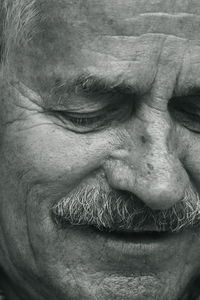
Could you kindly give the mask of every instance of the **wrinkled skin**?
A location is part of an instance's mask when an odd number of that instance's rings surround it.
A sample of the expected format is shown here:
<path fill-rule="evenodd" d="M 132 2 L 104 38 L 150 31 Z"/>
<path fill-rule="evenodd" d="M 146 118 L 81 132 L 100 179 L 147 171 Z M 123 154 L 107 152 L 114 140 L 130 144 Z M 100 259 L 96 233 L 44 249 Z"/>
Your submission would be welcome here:
<path fill-rule="evenodd" d="M 76 1 L 62 0 L 38 1 L 38 6 L 45 16 L 33 40 L 22 49 L 15 49 L 15 55 L 10 54 L 7 80 L 10 84 L 2 83 L 1 108 L 0 187 L 0 264 L 9 276 L 13 284 L 6 290 L 12 300 L 12 292 L 22 299 L 73 299 L 117 299 L 178 299 L 192 279 L 198 274 L 200 267 L 200 233 L 198 229 L 184 233 L 168 247 L 159 247 L 147 254 L 131 254 L 128 250 L 120 251 L 110 239 L 109 235 L 101 236 L 87 228 L 69 226 L 63 230 L 58 228 L 51 218 L 50 210 L 53 204 L 79 185 L 94 186 L 98 184 L 133 193 L 151 209 L 166 209 L 178 202 L 183 196 L 185 190 L 189 185 L 199 192 L 200 176 L 200 125 L 195 123 L 195 133 L 192 121 L 184 123 L 182 117 L 174 117 L 173 110 L 169 110 L 169 103 L 176 97 L 183 97 L 188 104 L 193 98 L 189 90 L 200 87 L 200 45 L 199 20 L 200 8 L 199 1 L 171 0 L 88 0 Z M 69 128 L 69 122 L 59 120 L 54 113 L 46 113 L 50 108 L 54 111 L 58 110 L 58 96 L 51 97 L 50 92 L 59 80 L 68 80 L 71 74 L 88 72 L 117 84 L 123 82 L 130 87 L 130 103 L 137 98 L 140 107 L 131 115 L 125 110 L 125 121 L 118 118 L 107 124 L 100 130 L 82 134 Z M 67 95 L 62 94 L 62 106 L 66 111 L 87 112 L 89 108 L 101 109 L 116 98 L 107 96 L 95 97 L 78 94 L 71 95 L 73 101 L 67 101 Z M 200 108 L 200 100 L 196 96 L 195 103 Z M 123 100 L 128 96 L 124 95 L 121 105 L 123 110 Z"/>

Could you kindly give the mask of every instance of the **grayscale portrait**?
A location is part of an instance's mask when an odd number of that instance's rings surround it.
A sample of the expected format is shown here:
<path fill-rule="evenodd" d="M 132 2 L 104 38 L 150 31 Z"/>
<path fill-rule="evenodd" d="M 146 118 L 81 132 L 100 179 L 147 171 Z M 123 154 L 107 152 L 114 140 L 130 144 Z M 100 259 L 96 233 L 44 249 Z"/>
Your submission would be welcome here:
<path fill-rule="evenodd" d="M 200 0 L 0 0 L 0 300 L 200 300 Z"/>

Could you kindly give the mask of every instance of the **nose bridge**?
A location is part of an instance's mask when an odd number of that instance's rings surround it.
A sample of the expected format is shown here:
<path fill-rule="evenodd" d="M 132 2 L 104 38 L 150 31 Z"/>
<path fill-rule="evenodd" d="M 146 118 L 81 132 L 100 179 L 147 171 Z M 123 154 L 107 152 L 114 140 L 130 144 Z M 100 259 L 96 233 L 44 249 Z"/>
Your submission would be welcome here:
<path fill-rule="evenodd" d="M 188 179 L 187 174 L 179 160 L 175 146 L 173 143 L 174 139 L 173 135 L 174 135 L 173 125 L 167 112 L 148 107 L 145 104 L 140 111 L 138 117 L 130 123 L 127 129 L 128 133 L 124 149 L 123 156 L 119 157 L 116 155 L 113 161 L 113 169 L 111 166 L 111 173 L 109 170 L 109 178 L 110 182 L 115 188 L 129 191 L 134 194 L 139 198 L 147 205 L 153 209 L 166 209 L 173 205 L 178 201 L 183 199 L 185 190 L 188 183 Z"/>
<path fill-rule="evenodd" d="M 165 104 L 159 107 L 147 104 L 144 102 L 140 107 L 135 118 L 131 121 L 127 128 L 129 136 L 129 144 L 132 145 L 130 148 L 131 149 L 137 148 L 138 155 L 143 157 L 143 161 L 146 160 L 151 160 L 155 162 L 153 163 L 159 162 L 162 156 L 163 163 L 170 156 L 176 156 L 176 151 L 174 143 L 175 139 L 174 137 L 175 133 L 175 129 L 172 121 L 169 115 L 167 108 Z M 130 152 L 129 159 L 131 160 L 133 157 Z"/>
<path fill-rule="evenodd" d="M 135 128 L 136 134 L 136 138 L 131 136 L 131 145 L 135 144 L 135 140 L 139 140 L 136 145 L 138 157 L 135 163 L 134 160 L 134 156 L 132 151 L 136 147 L 131 147 L 132 149 L 129 153 L 127 157 L 130 162 L 132 161 L 132 165 L 135 165 L 137 170 L 139 171 L 140 177 L 143 177 L 143 182 L 147 181 L 152 182 L 154 179 L 154 185 L 164 182 L 168 177 L 172 176 L 175 170 L 174 169 L 179 162 L 176 149 L 174 143 L 174 134 L 173 125 L 167 112 L 150 107 L 144 104 L 144 108 L 140 110 L 139 122 L 136 122 L 137 124 Z"/>
<path fill-rule="evenodd" d="M 161 150 L 167 152 L 170 145 L 170 137 L 172 134 L 172 124 L 170 118 L 166 109 L 156 108 L 153 107 L 146 104 L 143 104 L 138 112 L 137 117 L 139 121 L 139 122 L 136 121 L 137 124 L 136 127 L 139 127 L 135 130 L 140 134 L 141 132 L 141 139 L 142 143 L 148 147 L 153 148 L 155 149 L 153 150 L 159 149 L 159 153 Z M 131 129 L 130 127 L 129 132 L 131 135 Z"/>

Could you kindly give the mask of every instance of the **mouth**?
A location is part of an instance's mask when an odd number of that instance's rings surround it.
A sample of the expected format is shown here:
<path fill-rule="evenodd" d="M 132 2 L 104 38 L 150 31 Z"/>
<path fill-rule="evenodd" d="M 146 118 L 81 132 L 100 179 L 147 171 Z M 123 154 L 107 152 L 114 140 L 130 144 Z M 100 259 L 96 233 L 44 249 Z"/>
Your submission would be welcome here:
<path fill-rule="evenodd" d="M 154 243 L 163 241 L 173 236 L 175 237 L 178 233 L 167 231 L 150 230 L 144 229 L 146 230 L 126 231 L 115 231 L 99 230 L 95 228 L 94 227 L 94 231 L 96 231 L 98 235 L 104 236 L 105 237 L 109 239 L 113 239 L 124 242 L 141 243 Z"/>
<path fill-rule="evenodd" d="M 166 255 L 170 256 L 174 254 L 174 249 L 178 249 L 182 243 L 188 238 L 188 233 L 184 231 L 182 232 L 159 231 L 155 230 L 149 230 L 147 229 L 129 232 L 127 231 L 103 231 L 93 228 L 92 230 L 95 235 L 102 244 L 106 245 L 107 250 L 114 259 L 115 256 L 118 260 L 120 256 L 125 258 L 122 259 L 126 259 L 126 257 L 132 257 L 139 258 L 146 257 L 153 258 L 162 257 Z"/>
<path fill-rule="evenodd" d="M 78 245 L 84 245 L 78 247 L 78 249 L 83 248 L 89 256 L 91 260 L 96 265 L 102 270 L 108 272 L 115 272 L 120 275 L 124 272 L 131 275 L 133 271 L 138 274 L 149 274 L 152 270 L 159 271 L 174 265 L 170 262 L 176 261 L 177 257 L 187 252 L 191 245 L 193 245 L 196 234 L 194 230 L 183 230 L 180 232 L 173 232 L 169 230 L 160 230 L 155 226 L 151 225 L 141 228 L 136 228 L 131 231 L 118 229 L 116 230 L 102 229 L 89 225 L 76 225 L 68 224 L 64 230 L 62 229 L 64 240 L 76 239 Z M 98 260 L 93 261 L 97 256 Z"/>
<path fill-rule="evenodd" d="M 172 234 L 166 231 L 141 231 L 129 232 L 121 231 L 118 231 L 110 233 L 107 234 L 112 234 L 113 237 L 116 237 L 116 239 L 120 239 L 125 241 L 128 240 L 132 240 L 133 242 L 140 241 L 145 241 L 150 240 L 154 241 L 164 239 L 168 237 L 168 236 Z"/>

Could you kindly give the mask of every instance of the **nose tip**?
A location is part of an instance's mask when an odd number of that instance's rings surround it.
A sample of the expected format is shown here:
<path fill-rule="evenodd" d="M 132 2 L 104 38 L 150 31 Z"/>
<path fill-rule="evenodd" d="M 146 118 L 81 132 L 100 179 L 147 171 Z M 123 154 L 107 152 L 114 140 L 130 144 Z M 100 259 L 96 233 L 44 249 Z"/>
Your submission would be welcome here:
<path fill-rule="evenodd" d="M 137 168 L 135 165 L 135 168 L 128 166 L 124 167 L 124 166 L 119 167 L 119 164 L 117 170 L 115 167 L 107 173 L 110 185 L 115 189 L 129 191 L 140 199 L 143 203 L 149 207 L 154 210 L 163 210 L 168 209 L 174 205 L 178 202 L 184 199 L 185 192 L 189 184 L 188 176 L 186 172 L 179 161 L 169 160 L 165 161 L 163 160 L 161 165 L 157 160 L 157 163 L 151 163 L 151 172 L 149 169 L 149 163 L 143 164 L 143 167 Z"/>
<path fill-rule="evenodd" d="M 148 206 L 152 209 L 161 210 L 167 209 L 171 207 L 184 198 L 185 191 L 187 187 L 188 183 L 188 178 L 187 174 L 180 161 L 169 155 L 168 157 L 157 158 L 156 161 L 151 162 L 151 164 L 147 163 L 141 172 L 141 175 L 137 181 L 135 187 L 133 187 L 132 192 L 135 192 L 140 199 Z"/>
<path fill-rule="evenodd" d="M 153 179 L 148 182 L 145 180 L 141 183 L 135 188 L 135 192 L 140 199 L 149 207 L 154 210 L 163 210 L 168 209 L 184 198 L 184 196 L 186 188 L 186 177 L 184 180 L 183 175 L 181 181 L 177 173 L 174 177 L 171 173 L 170 178 L 163 177 L 163 176 L 159 178 L 157 176 Z"/>

